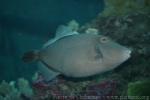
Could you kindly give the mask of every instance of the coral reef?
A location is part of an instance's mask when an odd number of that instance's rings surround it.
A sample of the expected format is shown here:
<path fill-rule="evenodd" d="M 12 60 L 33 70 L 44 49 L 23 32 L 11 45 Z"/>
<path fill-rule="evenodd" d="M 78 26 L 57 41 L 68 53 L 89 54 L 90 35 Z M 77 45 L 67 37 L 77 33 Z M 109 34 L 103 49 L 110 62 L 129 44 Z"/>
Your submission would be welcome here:
<path fill-rule="evenodd" d="M 11 81 L 13 82 L 8 83 L 4 81 L 0 84 L 0 100 L 21 100 L 20 93 L 15 87 L 15 82 Z"/>
<path fill-rule="evenodd" d="M 8 83 L 4 81 L 1 83 L 0 88 L 0 96 L 1 100 L 22 100 L 22 98 L 26 98 L 34 100 L 57 99 L 62 99 L 66 98 L 74 100 L 79 98 L 80 97 L 85 98 L 81 96 L 104 96 L 123 95 L 132 95 L 139 90 L 133 91 L 135 87 L 140 86 L 142 85 L 140 84 L 150 84 L 148 83 L 144 83 L 138 80 L 146 80 L 150 78 L 150 66 L 149 68 L 150 62 L 150 45 L 149 47 L 150 41 L 150 14 L 137 13 L 133 13 L 122 17 L 115 17 L 110 16 L 104 17 L 100 16 L 98 17 L 90 23 L 87 24 L 80 28 L 79 31 L 88 33 L 93 32 L 98 33 L 104 35 L 108 36 L 112 38 L 121 44 L 125 45 L 131 48 L 133 53 L 132 52 L 132 57 L 126 62 L 119 67 L 112 71 L 99 75 L 91 77 L 87 79 L 69 79 L 62 76 L 59 76 L 55 79 L 49 82 L 48 83 L 43 80 L 39 81 L 37 81 L 38 77 L 37 73 L 33 79 L 32 90 L 31 88 L 26 80 L 22 79 L 18 80 L 16 84 L 16 82 L 12 82 Z M 143 92 L 149 93 L 146 88 Z M 136 83 L 131 83 L 135 81 L 139 81 Z M 140 89 L 142 92 L 141 87 Z M 148 95 L 150 94 L 145 94 Z"/>
<path fill-rule="evenodd" d="M 66 95 L 68 100 L 73 100 L 78 99 L 79 96 L 103 96 L 126 95 L 130 95 L 128 96 L 137 95 L 145 95 L 149 96 L 150 91 L 149 87 L 150 81 L 149 82 L 150 76 L 150 45 L 150 14 L 149 10 L 150 0 L 106 0 L 106 8 L 103 13 L 93 20 L 80 28 L 79 25 L 75 20 L 71 21 L 68 25 L 72 27 L 72 30 L 77 30 L 82 33 L 86 33 L 90 34 L 91 33 L 105 35 L 110 37 L 114 40 L 121 44 L 125 45 L 132 49 L 132 54 L 130 59 L 112 71 L 84 79 L 73 79 L 67 78 L 63 76 L 59 76 L 53 80 L 49 82 L 45 82 L 43 78 L 39 80 L 37 72 L 34 78 L 33 76 L 33 82 L 30 87 L 27 80 L 23 79 L 18 79 L 17 83 L 13 81 L 9 83 L 3 81 L 0 85 L 0 100 L 21 100 L 24 98 L 28 98 L 33 100 L 60 99 L 64 100 L 64 98 Z"/>
<path fill-rule="evenodd" d="M 141 12 L 145 13 L 145 12 L 149 11 L 150 7 L 150 1 L 148 0 L 105 0 L 105 6 L 106 6 L 104 10 L 101 15 L 106 16 L 122 16 L 130 13 L 137 12 Z"/>
<path fill-rule="evenodd" d="M 28 100 L 33 94 L 32 89 L 29 84 L 28 81 L 23 78 L 19 78 L 17 83 L 14 81 L 9 82 L 9 83 L 5 81 L 2 81 L 0 85 L 0 100 Z"/>
<path fill-rule="evenodd" d="M 41 98 L 39 99 L 45 100 L 45 99 L 62 97 L 66 96 L 71 99 L 72 98 L 74 100 L 73 98 L 78 98 L 78 100 L 80 96 L 111 96 L 116 94 L 116 87 L 118 83 L 114 80 L 100 80 L 96 82 L 95 80 L 76 81 L 68 80 L 67 78 L 67 80 L 63 77 L 59 76 L 54 80 L 49 83 L 50 84 L 42 83 L 43 84 L 39 83 L 33 84 L 33 87 L 36 92 L 35 93 L 34 99 Z"/>
<path fill-rule="evenodd" d="M 150 96 L 150 80 L 143 80 L 145 81 L 140 81 L 132 82 L 128 84 L 128 92 L 127 92 L 129 96 L 136 96 L 134 95 L 139 96 Z"/>

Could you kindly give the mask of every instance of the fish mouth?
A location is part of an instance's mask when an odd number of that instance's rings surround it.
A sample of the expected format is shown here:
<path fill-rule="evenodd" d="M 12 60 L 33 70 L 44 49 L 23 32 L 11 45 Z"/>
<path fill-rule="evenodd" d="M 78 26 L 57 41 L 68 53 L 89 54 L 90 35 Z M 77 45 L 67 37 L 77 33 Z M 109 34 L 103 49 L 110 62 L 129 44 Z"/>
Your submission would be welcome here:
<path fill-rule="evenodd" d="M 126 59 L 130 58 L 132 51 L 133 50 L 128 49 L 124 51 L 124 54 L 123 54 Z"/>

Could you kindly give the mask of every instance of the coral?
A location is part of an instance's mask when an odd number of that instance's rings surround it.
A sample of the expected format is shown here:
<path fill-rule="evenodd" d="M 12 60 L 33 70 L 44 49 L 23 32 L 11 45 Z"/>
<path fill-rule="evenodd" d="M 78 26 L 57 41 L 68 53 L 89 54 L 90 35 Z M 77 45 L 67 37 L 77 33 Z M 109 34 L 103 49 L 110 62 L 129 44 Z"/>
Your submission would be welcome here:
<path fill-rule="evenodd" d="M 30 88 L 28 82 L 28 81 L 22 78 L 18 80 L 17 84 L 16 83 L 15 81 L 12 81 L 8 83 L 9 82 L 3 81 L 2 82 L 0 85 L 0 100 L 23 100 L 29 98 L 31 98 L 32 90 L 31 86 Z M 19 85 L 17 86 L 15 85 Z"/>
<path fill-rule="evenodd" d="M 40 78 L 36 72 L 35 76 L 33 77 L 33 81 L 32 87 L 30 87 L 28 81 L 22 78 L 17 81 L 17 84 L 13 81 L 9 83 L 3 81 L 0 85 L 0 100 L 20 100 L 23 98 L 29 98 L 35 100 L 46 100 L 44 99 L 52 100 L 56 97 L 66 96 L 79 97 L 79 95 L 96 96 L 101 96 L 124 95 L 150 95 L 144 93 L 150 93 L 149 88 L 150 80 L 146 81 L 144 80 L 149 79 L 150 75 L 150 46 L 149 47 L 150 41 L 150 13 L 145 9 L 149 9 L 150 1 L 148 0 L 110 0 L 106 0 L 106 8 L 102 14 L 104 16 L 99 16 L 92 21 L 85 25 L 79 28 L 79 24 L 75 21 L 71 21 L 68 25 L 73 29 L 71 30 L 78 31 L 84 33 L 92 33 L 105 35 L 110 37 L 115 40 L 119 43 L 127 46 L 132 49 L 132 54 L 130 59 L 121 65 L 117 68 L 107 73 L 102 74 L 86 79 L 79 79 L 75 80 L 71 79 L 61 76 L 56 77 L 55 79 L 49 82 L 46 82 Z M 138 1 L 140 1 L 144 4 L 139 5 Z M 9 99 L 14 98 L 16 99 Z"/>
<path fill-rule="evenodd" d="M 35 97 L 40 98 L 46 99 L 47 98 L 59 96 L 72 96 L 79 95 L 82 90 L 89 84 L 89 81 L 80 82 L 79 80 L 79 82 L 75 82 L 67 79 L 65 79 L 61 77 L 57 77 L 57 78 L 51 81 L 52 82 L 45 83 L 44 81 L 36 83 L 33 84 L 34 90 L 35 92 L 36 90 L 35 95 Z"/>
<path fill-rule="evenodd" d="M 79 23 L 75 20 L 71 20 L 68 24 L 68 28 L 69 26 L 71 30 L 72 28 L 72 31 L 77 31 L 79 28 Z"/>
<path fill-rule="evenodd" d="M 129 96 L 136 96 L 134 95 L 139 96 L 150 96 L 150 80 L 143 80 L 145 81 L 140 81 L 132 82 L 128 84 L 128 92 L 127 92 Z"/>
<path fill-rule="evenodd" d="M 86 86 L 86 91 L 82 91 L 81 95 L 82 93 L 82 95 L 95 96 L 112 96 L 116 94 L 116 88 L 117 82 L 114 80 L 104 80 L 99 83 L 95 84 L 90 84 L 87 88 Z"/>
<path fill-rule="evenodd" d="M 1 99 L 0 100 L 22 100 L 20 97 L 20 93 L 17 89 L 16 87 L 15 89 L 15 82 L 13 81 L 9 83 L 8 83 L 4 81 L 0 84 L 0 97 Z"/>
<path fill-rule="evenodd" d="M 18 79 L 18 90 L 23 94 L 28 97 L 31 97 L 33 95 L 33 91 L 29 84 L 29 82 L 23 78 L 19 78 L 21 79 Z"/>
<path fill-rule="evenodd" d="M 9 94 L 12 89 L 12 88 L 7 82 L 3 81 L 2 82 L 0 86 L 0 95 L 4 95 L 5 97 L 5 94 Z"/>
<path fill-rule="evenodd" d="M 135 12 L 142 12 L 144 13 L 150 10 L 150 1 L 148 0 L 105 0 L 105 4 L 106 6 L 104 10 L 101 15 L 106 16 L 120 16 Z"/>
<path fill-rule="evenodd" d="M 81 96 L 86 96 L 84 95 L 91 96 L 109 96 L 116 95 L 116 88 L 117 84 L 118 84 L 116 80 L 106 79 L 99 80 L 91 79 L 81 81 L 81 79 L 70 79 L 60 76 L 50 82 L 47 82 L 49 83 L 42 81 L 44 82 L 38 82 L 33 84 L 33 88 L 35 92 L 35 94 L 33 98 L 35 99 L 39 98 L 43 100 L 53 98 L 62 97 L 67 96 L 65 97 L 73 98 Z"/>

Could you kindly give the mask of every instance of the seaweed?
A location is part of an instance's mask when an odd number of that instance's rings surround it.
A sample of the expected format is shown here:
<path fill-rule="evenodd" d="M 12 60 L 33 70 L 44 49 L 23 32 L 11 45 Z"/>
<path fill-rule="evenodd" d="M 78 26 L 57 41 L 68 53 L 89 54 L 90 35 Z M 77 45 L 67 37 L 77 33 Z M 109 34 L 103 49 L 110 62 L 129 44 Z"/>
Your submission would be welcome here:
<path fill-rule="evenodd" d="M 141 81 L 132 82 L 128 84 L 128 95 L 131 96 L 136 96 L 134 95 L 139 96 L 150 96 L 150 80 L 139 80 Z"/>

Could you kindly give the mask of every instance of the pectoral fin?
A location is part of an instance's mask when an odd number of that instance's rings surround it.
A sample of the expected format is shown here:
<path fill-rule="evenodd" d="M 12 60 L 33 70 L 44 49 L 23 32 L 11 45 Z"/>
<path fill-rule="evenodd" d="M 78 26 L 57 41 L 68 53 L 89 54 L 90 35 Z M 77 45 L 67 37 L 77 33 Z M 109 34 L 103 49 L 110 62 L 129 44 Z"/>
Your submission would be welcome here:
<path fill-rule="evenodd" d="M 100 60 L 100 62 L 103 58 L 103 54 L 102 54 L 100 49 L 98 45 L 96 45 L 95 48 L 95 54 L 96 52 L 95 60 Z"/>

